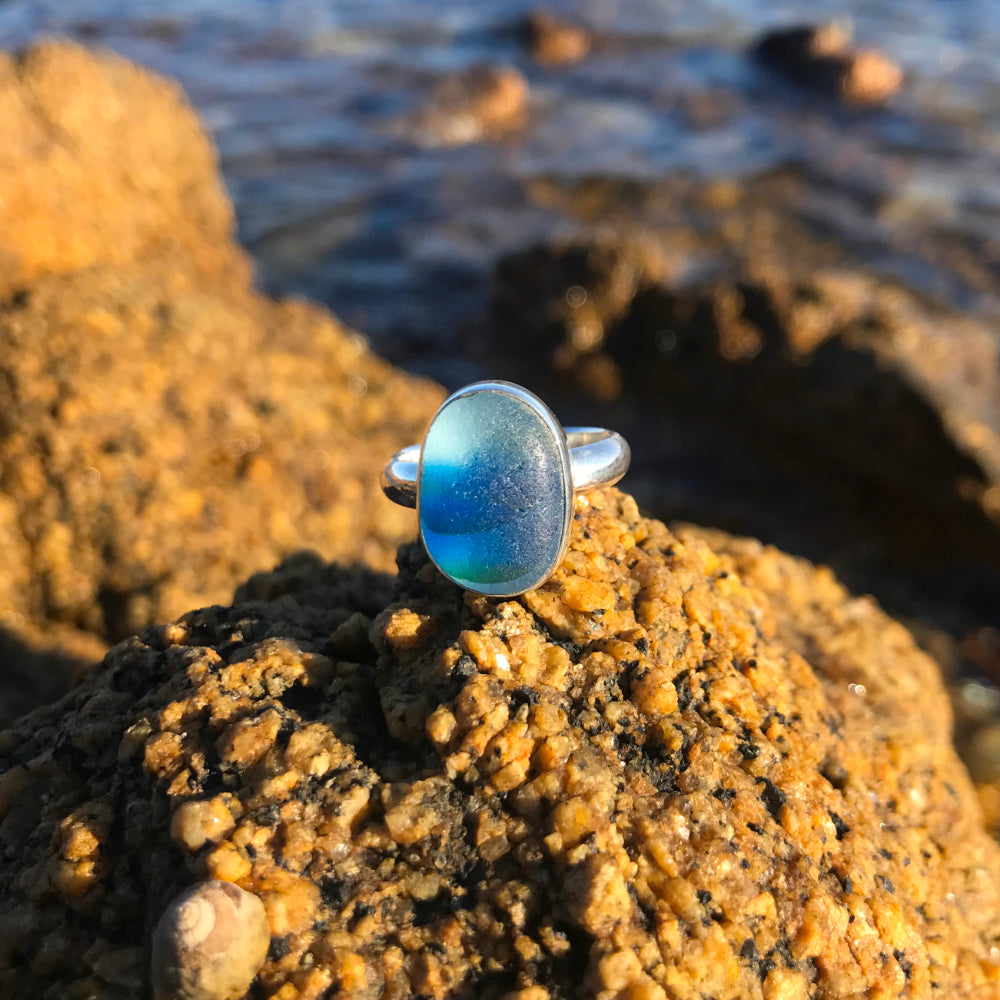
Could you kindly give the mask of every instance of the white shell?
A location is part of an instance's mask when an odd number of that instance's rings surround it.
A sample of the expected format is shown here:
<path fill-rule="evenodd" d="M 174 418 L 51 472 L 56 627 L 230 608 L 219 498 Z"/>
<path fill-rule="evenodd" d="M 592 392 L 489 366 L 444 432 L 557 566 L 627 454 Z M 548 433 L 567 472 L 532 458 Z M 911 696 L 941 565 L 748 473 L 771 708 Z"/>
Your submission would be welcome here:
<path fill-rule="evenodd" d="M 152 985 L 157 1000 L 232 1000 L 245 994 L 266 958 L 270 940 L 270 930 L 264 906 L 258 897 L 230 883 L 219 881 L 206 881 L 191 886 L 172 901 L 159 920 L 153 935 L 151 973 Z"/>
<path fill-rule="evenodd" d="M 186 948 L 196 948 L 207 939 L 216 926 L 216 908 L 212 900 L 205 898 L 205 894 L 196 894 L 188 897 L 179 904 L 169 908 L 164 915 L 172 924 L 168 931 Z"/>

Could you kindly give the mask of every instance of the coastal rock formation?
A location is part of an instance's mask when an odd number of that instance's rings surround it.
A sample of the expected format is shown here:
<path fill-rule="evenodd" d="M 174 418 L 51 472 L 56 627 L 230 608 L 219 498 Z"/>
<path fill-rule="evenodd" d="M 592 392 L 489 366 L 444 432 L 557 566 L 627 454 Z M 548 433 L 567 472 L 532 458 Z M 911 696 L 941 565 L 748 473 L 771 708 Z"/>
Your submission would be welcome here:
<path fill-rule="evenodd" d="M 556 66 L 573 64 L 587 56 L 591 46 L 591 37 L 587 30 L 578 25 L 562 19 L 546 8 L 539 8 L 528 15 L 523 26 L 524 39 L 532 57 L 538 63 L 545 66 Z"/>
<path fill-rule="evenodd" d="M 526 116 L 529 93 L 527 81 L 515 67 L 503 65 L 478 64 L 442 79 L 434 89 L 424 109 L 415 117 L 414 129 L 421 141 L 436 145 L 454 146 L 499 139 L 523 126 Z"/>
<path fill-rule="evenodd" d="M 405 377 L 371 355 L 362 342 L 319 309 L 295 301 L 273 302 L 239 287 L 206 284 L 167 261 L 89 270 L 37 281 L 28 293 L 0 306 L 0 374 L 7 389 L 0 399 L 0 496 L 12 512 L 4 573 L 12 582 L 5 599 L 28 619 L 58 621 L 114 641 L 189 606 L 227 599 L 237 581 L 300 547 L 317 547 L 330 557 L 389 569 L 396 547 L 412 528 L 412 513 L 376 498 L 380 466 L 393 451 L 418 439 L 441 394 L 435 386 Z"/>
<path fill-rule="evenodd" d="M 232 239 L 233 215 L 219 178 L 212 145 L 176 87 L 111 55 L 94 55 L 68 44 L 44 44 L 18 56 L 0 56 L 0 233 L 0 549 L 0 643 L 15 651 L 1 681 L 16 693 L 2 699 L 0 726 L 38 699 L 62 693 L 69 677 L 115 642 L 155 621 L 167 620 L 193 606 L 228 600 L 236 583 L 300 548 L 314 548 L 335 559 L 389 569 L 398 544 L 412 532 L 412 514 L 382 500 L 376 477 L 387 455 L 419 438 L 442 393 L 429 383 L 405 376 L 371 355 L 363 340 L 319 308 L 297 301 L 276 302 L 252 292 L 246 258 Z"/>
<path fill-rule="evenodd" d="M 754 54 L 762 62 L 800 84 L 855 105 L 881 104 L 897 92 L 903 82 L 903 72 L 896 63 L 881 52 L 871 49 L 856 49 L 851 44 L 851 33 L 842 25 L 836 22 L 778 29 L 767 34 L 755 45 Z"/>
<path fill-rule="evenodd" d="M 234 608 L 208 608 L 125 641 L 62 703 L 38 710 L 0 740 L 0 996 L 132 998 L 147 988 L 150 934 L 170 901 L 189 883 L 208 879 L 232 882 L 261 899 L 271 928 L 271 946 L 255 991 L 280 998 L 645 998 L 982 998 L 1000 995 L 1000 847 L 985 835 L 974 792 L 950 744 L 950 715 L 937 667 L 871 599 L 849 596 L 829 572 L 756 543 L 693 527 L 675 532 L 640 516 L 629 496 L 605 489 L 578 501 L 569 553 L 551 581 L 517 599 L 490 599 L 466 594 L 440 577 L 418 544 L 401 549 L 395 592 L 387 603 L 384 578 L 301 559 L 248 582 Z"/>
<path fill-rule="evenodd" d="M 73 44 L 48 42 L 16 54 L 0 53 L 0 192 L 0 298 L 8 296 L 43 275 L 71 271 L 97 264 L 124 264 L 155 252 L 207 277 L 244 281 L 251 270 L 247 259 L 234 242 L 235 219 L 218 172 L 215 150 L 178 86 L 109 53 L 95 54 Z"/>

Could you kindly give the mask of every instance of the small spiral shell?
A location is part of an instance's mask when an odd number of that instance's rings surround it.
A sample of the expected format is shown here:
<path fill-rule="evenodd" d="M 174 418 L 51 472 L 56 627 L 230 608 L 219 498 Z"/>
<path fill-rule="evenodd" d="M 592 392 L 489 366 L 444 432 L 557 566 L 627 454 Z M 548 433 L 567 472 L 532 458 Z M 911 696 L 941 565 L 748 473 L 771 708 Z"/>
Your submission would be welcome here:
<path fill-rule="evenodd" d="M 209 937 L 216 925 L 216 910 L 212 900 L 207 898 L 205 893 L 187 896 L 180 904 L 167 909 L 165 916 L 173 923 L 169 933 L 177 940 L 183 940 L 187 948 L 197 947 Z"/>
<path fill-rule="evenodd" d="M 270 940 L 270 930 L 263 904 L 258 897 L 230 883 L 218 881 L 207 881 L 193 885 L 173 900 L 161 916 L 153 935 L 151 978 L 156 1000 L 231 1000 L 245 993 L 265 960 Z"/>

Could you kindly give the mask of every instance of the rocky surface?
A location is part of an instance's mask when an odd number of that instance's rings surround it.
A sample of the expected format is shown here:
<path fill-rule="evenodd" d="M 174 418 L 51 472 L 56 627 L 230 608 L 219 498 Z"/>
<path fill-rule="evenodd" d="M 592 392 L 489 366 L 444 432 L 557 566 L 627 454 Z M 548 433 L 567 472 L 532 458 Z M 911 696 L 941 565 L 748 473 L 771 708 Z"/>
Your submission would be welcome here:
<path fill-rule="evenodd" d="M 153 252 L 170 256 L 206 277 L 243 280 L 249 272 L 249 262 L 233 241 L 235 219 L 218 172 L 214 148 L 179 87 L 110 54 L 93 54 L 78 46 L 52 41 L 17 54 L 0 53 L 0 124 L 4 138 L 0 152 L 0 297 L 6 297 L 42 275 L 72 271 L 95 264 L 123 264 Z"/>
<path fill-rule="evenodd" d="M 851 597 L 827 572 L 753 542 L 693 528 L 675 533 L 639 516 L 631 498 L 609 489 L 578 503 L 570 551 L 552 581 L 517 600 L 470 597 L 442 579 L 417 545 L 402 549 L 394 594 L 388 578 L 302 558 L 249 582 L 236 606 L 196 612 L 120 644 L 85 682 L 59 704 L 37 711 L 0 739 L 0 996 L 132 998 L 146 987 L 151 930 L 172 898 L 197 879 L 227 880 L 261 897 L 271 926 L 271 948 L 251 996 L 328 997 L 705 998 L 994 997 L 1000 995 L 1000 848 L 985 835 L 972 787 L 950 744 L 950 712 L 935 664 L 869 599 Z"/>
<path fill-rule="evenodd" d="M 232 213 L 218 177 L 211 145 L 175 87 L 110 55 L 90 55 L 72 45 L 46 45 L 0 62 L 0 121 L 9 137 L 0 153 L 0 255 L 0 396 L 0 641 L 12 649 L 1 679 L 14 693 L 0 707 L 0 725 L 29 705 L 64 690 L 68 676 L 122 637 L 195 606 L 229 600 L 237 582 L 300 548 L 316 548 L 330 558 L 389 569 L 398 543 L 412 533 L 413 517 L 381 498 L 377 475 L 389 454 L 419 438 L 442 393 L 429 383 L 406 377 L 370 354 L 363 340 L 321 310 L 298 301 L 275 302 L 252 292 L 246 260 L 232 240 Z"/>
<path fill-rule="evenodd" d="M 300 547 L 318 547 L 331 557 L 389 568 L 397 545 L 412 529 L 412 513 L 379 500 L 377 476 L 388 454 L 420 437 L 440 391 L 396 373 L 322 311 L 298 302 L 275 303 L 237 287 L 207 286 L 166 263 L 95 270 L 38 281 L 27 295 L 0 307 L 0 371 L 8 388 L 0 405 L 0 493 L 13 513 L 6 529 L 14 539 L 4 550 L 20 554 L 4 566 L 11 583 L 5 600 L 28 618 L 61 621 L 114 641 L 191 605 L 227 599 L 237 581 Z"/>

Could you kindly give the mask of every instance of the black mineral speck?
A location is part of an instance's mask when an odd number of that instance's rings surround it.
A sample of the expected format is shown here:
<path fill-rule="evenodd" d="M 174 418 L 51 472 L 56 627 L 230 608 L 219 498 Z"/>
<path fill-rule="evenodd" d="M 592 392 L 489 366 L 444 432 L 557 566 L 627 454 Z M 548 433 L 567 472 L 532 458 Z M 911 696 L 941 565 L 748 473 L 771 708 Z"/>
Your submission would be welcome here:
<path fill-rule="evenodd" d="M 318 885 L 323 903 L 331 910 L 341 910 L 348 897 L 348 887 L 344 880 L 333 877 L 325 877 L 319 881 Z"/>
<path fill-rule="evenodd" d="M 774 819 L 779 821 L 781 810 L 787 800 L 787 796 L 769 779 L 765 777 L 757 777 L 757 783 L 763 785 L 763 789 L 760 796 L 762 801 Z"/>
<path fill-rule="evenodd" d="M 290 950 L 290 945 L 291 935 L 285 935 L 278 937 L 272 937 L 268 952 L 268 960 L 272 962 L 278 961 L 286 956 Z"/>
<path fill-rule="evenodd" d="M 895 892 L 893 884 L 889 878 L 881 874 L 876 874 L 875 878 L 881 885 L 885 891 L 891 894 Z"/>
<path fill-rule="evenodd" d="M 846 823 L 837 813 L 831 811 L 830 816 L 836 830 L 837 841 L 842 840 L 845 835 L 850 831 L 850 827 Z"/>

